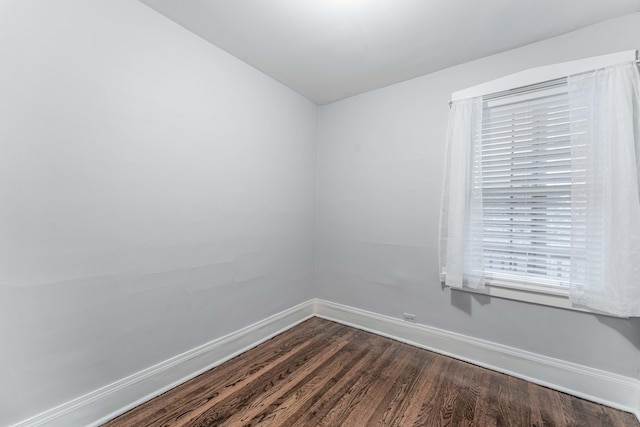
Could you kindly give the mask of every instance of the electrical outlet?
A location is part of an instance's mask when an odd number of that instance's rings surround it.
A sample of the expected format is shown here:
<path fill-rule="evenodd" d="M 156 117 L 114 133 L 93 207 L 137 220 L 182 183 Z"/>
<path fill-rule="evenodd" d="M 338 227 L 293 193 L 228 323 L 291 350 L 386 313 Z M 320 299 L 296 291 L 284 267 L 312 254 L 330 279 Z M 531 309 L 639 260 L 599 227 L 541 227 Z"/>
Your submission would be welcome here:
<path fill-rule="evenodd" d="M 416 315 L 414 314 L 407 313 L 403 313 L 403 319 L 408 322 L 412 322 L 415 323 L 416 321 Z"/>

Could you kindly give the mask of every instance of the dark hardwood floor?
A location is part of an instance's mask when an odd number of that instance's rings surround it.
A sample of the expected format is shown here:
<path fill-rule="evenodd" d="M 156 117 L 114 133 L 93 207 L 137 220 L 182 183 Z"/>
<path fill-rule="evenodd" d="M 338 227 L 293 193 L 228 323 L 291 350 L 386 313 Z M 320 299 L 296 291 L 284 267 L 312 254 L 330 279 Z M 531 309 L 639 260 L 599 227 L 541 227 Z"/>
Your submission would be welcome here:
<path fill-rule="evenodd" d="M 105 427 L 160 426 L 335 426 L 502 426 L 640 426 L 634 416 L 515 378 L 326 320 L 312 318 L 251 350 L 136 408 L 107 423 Z"/>

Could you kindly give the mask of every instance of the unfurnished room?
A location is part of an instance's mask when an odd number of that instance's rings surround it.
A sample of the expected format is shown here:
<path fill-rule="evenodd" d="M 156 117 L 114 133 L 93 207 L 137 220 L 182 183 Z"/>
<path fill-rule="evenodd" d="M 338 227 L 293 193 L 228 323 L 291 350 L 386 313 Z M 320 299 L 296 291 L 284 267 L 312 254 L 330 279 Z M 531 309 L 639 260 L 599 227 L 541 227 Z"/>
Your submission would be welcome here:
<path fill-rule="evenodd" d="M 640 426 L 640 0 L 0 0 L 0 427 L 421 426 Z"/>

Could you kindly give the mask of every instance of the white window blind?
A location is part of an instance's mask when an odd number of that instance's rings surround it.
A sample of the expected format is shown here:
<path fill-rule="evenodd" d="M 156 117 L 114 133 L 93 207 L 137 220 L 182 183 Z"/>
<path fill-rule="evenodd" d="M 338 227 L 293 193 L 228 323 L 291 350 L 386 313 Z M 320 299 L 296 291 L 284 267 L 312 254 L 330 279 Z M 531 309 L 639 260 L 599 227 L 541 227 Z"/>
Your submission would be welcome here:
<path fill-rule="evenodd" d="M 480 152 L 475 155 L 475 161 L 480 162 L 482 197 L 484 264 L 486 278 L 557 288 L 568 288 L 570 271 L 571 203 L 572 170 L 571 151 L 571 128 L 566 78 L 529 88 L 519 93 L 499 94 L 484 98 L 480 136 Z"/>

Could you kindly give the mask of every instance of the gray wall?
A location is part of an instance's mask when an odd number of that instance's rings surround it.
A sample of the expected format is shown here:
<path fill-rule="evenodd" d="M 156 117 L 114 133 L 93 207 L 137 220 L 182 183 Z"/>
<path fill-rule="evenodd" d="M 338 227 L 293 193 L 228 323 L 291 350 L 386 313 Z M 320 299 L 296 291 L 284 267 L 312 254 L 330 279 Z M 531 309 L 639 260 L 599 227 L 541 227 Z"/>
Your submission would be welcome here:
<path fill-rule="evenodd" d="M 127 0 L 0 1 L 0 344 L 0 426 L 38 413 L 290 307 L 312 297 L 317 107 L 306 99 L 190 33 L 137 1 Z"/>
<path fill-rule="evenodd" d="M 638 378 L 638 347 L 640 343 L 640 323 L 636 320 L 624 320 L 502 299 L 485 297 L 441 288 L 437 268 L 438 225 L 448 104 L 452 92 L 528 68 L 640 47 L 640 13 L 606 22 L 542 42 L 468 63 L 321 107 L 319 112 L 318 231 L 316 293 L 318 297 L 395 317 L 402 317 L 403 312 L 415 313 L 420 323 L 632 377 Z"/>

